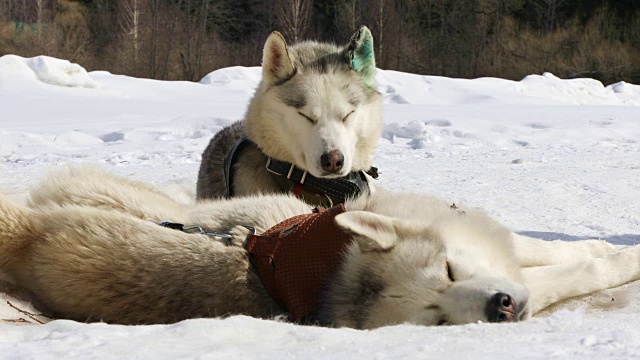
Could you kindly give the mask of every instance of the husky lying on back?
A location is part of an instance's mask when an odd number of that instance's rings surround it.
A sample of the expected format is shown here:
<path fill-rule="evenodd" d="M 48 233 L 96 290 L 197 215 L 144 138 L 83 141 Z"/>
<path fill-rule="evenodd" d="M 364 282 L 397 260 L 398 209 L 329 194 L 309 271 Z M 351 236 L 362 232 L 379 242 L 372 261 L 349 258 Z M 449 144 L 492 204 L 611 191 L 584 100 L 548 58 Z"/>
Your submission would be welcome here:
<path fill-rule="evenodd" d="M 246 229 L 240 225 L 252 225 L 261 233 L 287 218 L 312 212 L 307 204 L 291 196 L 279 195 L 240 198 L 213 202 L 204 201 L 188 208 L 150 186 L 91 169 L 77 169 L 56 174 L 31 192 L 29 206 L 21 206 L 0 196 L 0 267 L 14 277 L 18 284 L 30 290 L 53 315 L 80 321 L 95 320 L 126 324 L 168 323 L 196 317 L 212 317 L 240 314 L 268 318 L 287 312 L 268 295 L 245 248 Z M 519 321 L 560 300 L 623 284 L 640 278 L 640 245 L 615 251 L 613 246 L 601 241 L 551 242 L 516 236 L 481 212 L 473 209 L 455 209 L 440 200 L 417 194 L 396 194 L 379 191 L 345 203 L 347 211 L 334 218 L 338 227 L 352 235 L 334 275 L 329 278 L 318 301 L 317 323 L 366 329 L 401 323 L 431 325 Z M 231 234 L 235 237 L 230 245 L 206 235 L 191 234 L 159 226 L 156 222 L 167 220 L 197 224 L 205 228 Z"/>
<path fill-rule="evenodd" d="M 368 191 L 368 181 L 363 172 L 370 169 L 373 154 L 382 129 L 381 96 L 376 89 L 373 39 L 369 29 L 363 26 L 353 36 L 349 44 L 342 48 L 327 43 L 304 42 L 288 47 L 281 34 L 275 31 L 266 39 L 262 69 L 262 80 L 249 104 L 244 120 L 227 127 L 215 135 L 203 153 L 197 186 L 197 199 L 217 198 L 225 196 L 294 191 L 309 203 L 342 203 L 346 197 Z"/>

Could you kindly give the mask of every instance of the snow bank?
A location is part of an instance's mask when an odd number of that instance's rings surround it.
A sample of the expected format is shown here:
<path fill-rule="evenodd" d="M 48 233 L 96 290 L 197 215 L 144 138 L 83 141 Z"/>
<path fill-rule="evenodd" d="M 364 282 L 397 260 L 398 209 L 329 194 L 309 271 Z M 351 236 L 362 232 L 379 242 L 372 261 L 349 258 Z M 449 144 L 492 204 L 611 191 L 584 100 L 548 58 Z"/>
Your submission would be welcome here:
<path fill-rule="evenodd" d="M 101 139 L 91 135 L 77 131 L 70 131 L 59 134 L 54 137 L 53 142 L 58 145 L 65 147 L 70 147 L 74 148 L 81 147 L 88 147 L 104 143 Z"/>
<path fill-rule="evenodd" d="M 84 68 L 77 64 L 72 63 L 68 61 L 45 56 L 39 56 L 27 59 L 13 55 L 7 55 L 0 58 L 0 81 L 4 77 L 15 77 L 30 80 L 37 80 L 51 85 L 67 87 L 96 88 L 100 85 L 90 77 Z"/>
<path fill-rule="evenodd" d="M 208 74 L 200 80 L 200 84 L 228 84 L 237 81 L 244 81 L 256 84 L 261 80 L 261 67 L 249 67 L 235 66 L 217 70 Z"/>
<path fill-rule="evenodd" d="M 633 105 L 640 106 L 640 85 L 630 84 L 623 81 L 607 86 L 607 89 L 611 90 L 628 105 Z"/>
<path fill-rule="evenodd" d="M 391 71 L 378 70 L 377 79 L 379 86 L 379 91 L 383 94 L 385 103 L 394 104 L 459 105 L 488 104 L 538 104 L 542 105 L 559 104 L 606 105 L 639 105 L 618 94 L 636 92 L 634 85 L 629 86 L 622 83 L 615 84 L 605 88 L 602 83 L 593 79 L 561 79 L 550 73 L 545 73 L 541 75 L 530 75 L 518 82 L 509 80 L 495 78 L 457 79 L 434 76 L 424 76 Z"/>
<path fill-rule="evenodd" d="M 27 59 L 14 55 L 7 55 L 0 57 L 0 82 L 4 78 L 12 77 L 21 78 L 25 80 L 38 80 L 38 78 L 34 71 L 29 67 L 27 63 Z"/>
<path fill-rule="evenodd" d="M 608 86 L 607 88 L 613 90 L 613 92 L 617 93 L 630 94 L 640 94 L 640 85 L 636 85 L 627 83 L 623 81 L 616 83 Z"/>
<path fill-rule="evenodd" d="M 516 89 L 528 95 L 554 99 L 568 103 L 573 104 L 608 105 L 618 105 L 622 103 L 610 88 L 605 88 L 601 82 L 597 80 L 589 78 L 569 79 L 561 79 L 550 73 L 546 72 L 541 75 L 530 75 L 521 80 Z"/>
<path fill-rule="evenodd" d="M 234 66 L 236 67 L 223 68 L 210 73 L 202 78 L 199 83 L 202 84 L 212 86 L 223 86 L 228 89 L 237 90 L 244 90 L 253 95 L 253 90 L 257 87 L 261 79 L 261 67 L 248 67 Z"/>

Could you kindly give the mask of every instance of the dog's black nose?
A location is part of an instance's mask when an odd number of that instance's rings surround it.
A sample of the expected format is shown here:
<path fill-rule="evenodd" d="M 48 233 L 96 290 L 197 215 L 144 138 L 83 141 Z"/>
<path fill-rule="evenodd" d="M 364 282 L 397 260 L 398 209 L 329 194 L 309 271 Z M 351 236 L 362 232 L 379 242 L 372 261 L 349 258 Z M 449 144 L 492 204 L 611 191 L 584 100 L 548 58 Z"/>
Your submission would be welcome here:
<path fill-rule="evenodd" d="M 344 163 L 344 156 L 339 150 L 333 150 L 323 154 L 320 159 L 322 167 L 326 172 L 335 173 L 341 170 Z"/>
<path fill-rule="evenodd" d="M 515 308 L 515 302 L 511 296 L 507 294 L 503 293 L 497 293 L 489 299 L 486 309 L 486 314 L 489 322 L 511 322 L 516 319 Z"/>

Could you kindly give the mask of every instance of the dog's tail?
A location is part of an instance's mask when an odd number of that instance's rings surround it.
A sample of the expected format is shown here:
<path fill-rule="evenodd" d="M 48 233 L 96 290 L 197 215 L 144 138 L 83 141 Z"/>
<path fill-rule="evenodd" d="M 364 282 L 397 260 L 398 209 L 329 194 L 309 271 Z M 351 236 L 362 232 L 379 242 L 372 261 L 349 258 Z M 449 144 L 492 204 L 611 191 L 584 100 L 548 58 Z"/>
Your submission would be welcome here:
<path fill-rule="evenodd" d="M 33 229 L 31 225 L 33 220 L 33 214 L 34 210 L 30 209 L 23 205 L 17 203 L 0 194 L 0 268 L 4 267 L 16 258 L 17 254 L 27 243 L 29 238 L 31 238 L 30 233 Z"/>

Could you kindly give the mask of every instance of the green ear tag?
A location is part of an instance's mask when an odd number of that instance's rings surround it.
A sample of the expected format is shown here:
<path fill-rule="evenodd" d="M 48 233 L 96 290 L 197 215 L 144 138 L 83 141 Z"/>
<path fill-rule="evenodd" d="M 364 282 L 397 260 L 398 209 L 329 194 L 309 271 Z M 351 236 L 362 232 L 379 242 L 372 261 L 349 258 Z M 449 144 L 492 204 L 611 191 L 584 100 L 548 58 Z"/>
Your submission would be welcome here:
<path fill-rule="evenodd" d="M 353 36 L 348 47 L 351 62 L 350 65 L 363 79 L 368 85 L 375 88 L 375 61 L 373 39 L 372 34 L 366 26 L 362 26 Z"/>

